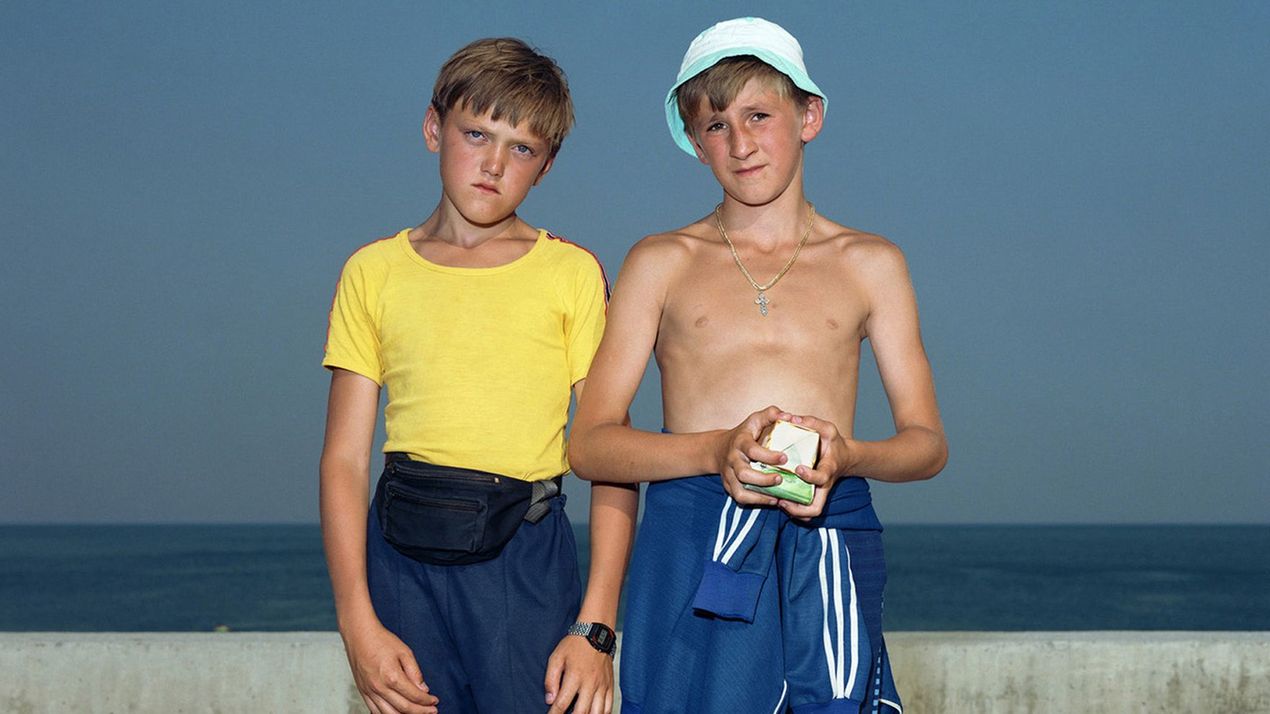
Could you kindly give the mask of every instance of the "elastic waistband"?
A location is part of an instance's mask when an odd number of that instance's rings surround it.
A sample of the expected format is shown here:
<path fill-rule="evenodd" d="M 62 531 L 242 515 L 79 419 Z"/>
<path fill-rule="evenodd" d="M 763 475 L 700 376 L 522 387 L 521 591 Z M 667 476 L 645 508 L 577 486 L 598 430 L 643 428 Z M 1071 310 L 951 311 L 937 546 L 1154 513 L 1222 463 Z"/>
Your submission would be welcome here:
<path fill-rule="evenodd" d="M 790 521 L 795 524 L 811 528 L 825 527 L 854 530 L 882 530 L 882 525 L 872 506 L 868 482 L 862 477 L 845 477 L 839 479 L 830 493 L 821 516 L 805 521 Z M 709 499 L 709 508 L 716 508 L 715 499 L 728 497 L 719 477 L 716 473 L 654 482 L 648 485 L 646 499 L 675 493 L 692 497 Z"/>

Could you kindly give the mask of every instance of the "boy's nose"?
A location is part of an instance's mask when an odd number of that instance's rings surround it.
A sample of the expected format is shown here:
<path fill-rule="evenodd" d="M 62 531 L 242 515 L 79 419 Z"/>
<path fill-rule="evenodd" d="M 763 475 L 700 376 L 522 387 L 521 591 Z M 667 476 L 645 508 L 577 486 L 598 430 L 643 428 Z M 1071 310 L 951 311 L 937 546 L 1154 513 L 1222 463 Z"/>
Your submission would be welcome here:
<path fill-rule="evenodd" d="M 734 159 L 744 159 L 754 152 L 755 145 L 749 133 L 743 129 L 736 129 L 731 132 L 729 144 L 730 153 Z"/>
<path fill-rule="evenodd" d="M 501 152 L 496 149 L 487 153 L 482 162 L 481 171 L 492 176 L 501 176 L 503 172 L 504 166 L 505 158 Z"/>

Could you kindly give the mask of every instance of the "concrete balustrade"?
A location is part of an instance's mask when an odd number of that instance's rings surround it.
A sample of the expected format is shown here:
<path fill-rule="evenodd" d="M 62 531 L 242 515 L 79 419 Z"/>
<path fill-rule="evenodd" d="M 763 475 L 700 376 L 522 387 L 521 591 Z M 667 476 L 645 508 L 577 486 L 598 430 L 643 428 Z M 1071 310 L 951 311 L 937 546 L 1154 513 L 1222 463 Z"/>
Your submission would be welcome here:
<path fill-rule="evenodd" d="M 1270 712 L 1270 633 L 1121 632 L 1023 633 L 900 633 L 887 636 L 894 668 L 908 714 L 1084 712 Z M 208 713 L 270 712 L 342 713 L 364 711 L 349 674 L 340 639 L 334 632 L 302 633 L 0 633 L 0 712 L 22 714 L 45 712 L 123 713 L 127 712 Z"/>

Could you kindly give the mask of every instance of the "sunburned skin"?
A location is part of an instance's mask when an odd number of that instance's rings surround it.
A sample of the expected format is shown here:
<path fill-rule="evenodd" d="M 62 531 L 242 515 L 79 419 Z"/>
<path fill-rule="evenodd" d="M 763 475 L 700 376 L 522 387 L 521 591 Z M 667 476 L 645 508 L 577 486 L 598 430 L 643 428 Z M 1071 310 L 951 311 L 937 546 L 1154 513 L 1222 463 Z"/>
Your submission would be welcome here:
<path fill-rule="evenodd" d="M 814 503 L 802 508 L 745 490 L 743 484 L 770 486 L 777 477 L 752 471 L 749 462 L 783 458 L 757 444 L 761 431 L 780 418 L 818 430 L 823 442 L 818 466 L 797 473 L 808 482 L 827 487 L 849 474 L 894 482 L 927 478 L 940 470 L 947 455 L 928 361 L 922 345 L 916 303 L 903 254 L 885 238 L 848 228 L 817 214 L 805 246 L 787 272 L 765 291 L 767 314 L 763 315 L 756 290 L 737 265 L 739 258 L 757 284 L 768 285 L 791 260 L 806 231 L 810 208 L 802 189 L 802 146 L 816 137 L 823 122 L 823 106 L 817 97 L 802 105 L 751 78 L 728 107 L 713 111 L 702 98 L 698 117 L 688 123 L 697 157 L 710 168 L 724 193 L 717 215 L 737 252 L 734 258 L 712 211 L 687 227 L 643 238 L 630 250 L 613 291 L 605 335 L 588 375 L 588 399 L 581 402 L 574 422 L 570 458 L 576 474 L 609 481 L 653 481 L 707 473 L 721 473 L 727 493 L 743 505 L 778 505 L 800 518 L 818 515 L 829 489 L 820 489 Z M 861 442 L 853 439 L 862 340 L 870 339 L 897 433 L 883 441 Z M 664 426 L 674 437 L 642 432 L 621 424 L 651 353 L 661 371 Z"/>
<path fill-rule="evenodd" d="M 685 229 L 653 238 L 647 248 L 680 255 L 679 268 L 667 278 L 655 354 L 661 372 L 666 429 L 678 433 L 733 427 L 751 413 L 772 404 L 795 414 L 815 415 L 834 422 L 845 436 L 852 435 L 861 345 L 865 337 L 869 303 L 861 273 L 870 253 L 895 250 L 885 239 L 844 228 L 819 217 L 798 260 L 779 283 L 767 291 L 769 315 L 763 317 L 756 302 L 757 293 L 743 277 L 717 231 L 711 216 Z M 792 254 L 793 246 L 789 240 L 780 243 L 786 254 L 739 245 L 737 252 L 757 281 L 776 274 Z"/>
<path fill-rule="evenodd" d="M 836 662 L 829 650 L 828 606 L 825 554 L 832 554 L 835 579 L 847 535 L 862 538 L 849 546 L 859 558 L 859 579 L 848 561 L 853 644 L 858 612 L 879 613 L 884 574 L 876 519 L 863 478 L 897 482 L 930 478 L 942 468 L 948 455 L 904 255 L 886 239 L 842 226 L 812 213 L 803 186 L 803 150 L 823 126 L 824 100 L 785 90 L 769 73 L 749 76 L 734 96 L 709 100 L 690 87 L 680 119 L 668 114 L 672 135 L 708 167 L 722 192 L 720 205 L 686 227 L 642 238 L 630 251 L 613 290 L 605 330 L 572 425 L 569 463 L 581 477 L 609 482 L 648 482 L 647 509 L 632 566 L 626 625 L 628 666 L 623 665 L 623 694 L 649 711 L 751 711 L 756 704 L 741 679 L 772 695 L 763 712 L 802 706 L 824 681 L 802 688 L 789 664 L 817 659 L 823 641 L 833 699 L 846 699 L 840 624 Z M 853 439 L 862 340 L 869 339 L 896 426 L 894 435 L 873 442 Z M 787 465 L 786 454 L 763 447 L 762 433 L 781 420 L 816 432 L 817 462 L 793 464 L 802 492 L 760 492 L 783 481 L 754 463 Z M 625 415 L 652 354 L 661 371 L 664 433 L 633 428 Z M 875 710 L 888 666 L 877 626 L 863 658 L 879 672 L 870 688 Z M 762 20 L 747 17 L 715 26 L 736 33 L 788 33 Z M 747 671 L 725 653 L 775 647 L 776 653 Z M 785 629 L 787 613 L 808 613 L 812 627 L 806 634 Z M 795 559 L 805 567 L 806 588 L 790 579 Z M 733 42 L 713 28 L 698 37 Z M 816 553 L 821 557 L 819 592 L 814 591 Z M 720 72 L 747 72 L 744 60 Z M 761 50 L 781 55 L 758 38 Z"/>

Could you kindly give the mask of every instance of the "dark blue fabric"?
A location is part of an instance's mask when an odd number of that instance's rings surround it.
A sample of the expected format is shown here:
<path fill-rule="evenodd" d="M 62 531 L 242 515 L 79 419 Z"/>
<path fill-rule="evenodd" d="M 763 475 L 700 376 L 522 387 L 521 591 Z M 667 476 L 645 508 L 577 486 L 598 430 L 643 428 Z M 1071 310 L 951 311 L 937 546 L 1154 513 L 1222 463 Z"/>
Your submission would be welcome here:
<path fill-rule="evenodd" d="M 703 566 L 703 575 L 691 605 L 696 610 L 723 618 L 752 622 L 762 588 L 766 581 L 768 566 L 757 572 L 738 572 L 719 562 L 707 561 Z M 752 566 L 761 565 L 763 560 L 756 558 L 745 561 Z M 775 551 L 770 551 L 766 561 L 769 566 Z"/>
<path fill-rule="evenodd" d="M 735 535 L 724 542 L 722 550 L 713 543 L 705 554 L 707 561 L 693 605 L 697 609 L 721 617 L 751 621 L 763 580 L 770 569 L 780 535 L 792 522 L 784 512 L 773 508 L 741 508 L 732 503 L 739 526 Z M 882 531 L 882 527 L 871 505 L 871 497 L 867 482 L 861 478 L 845 478 L 836 483 L 827 500 L 821 515 L 806 522 L 805 528 L 827 528 Z"/>
<path fill-rule="evenodd" d="M 775 547 L 768 550 L 750 621 L 717 617 L 693 608 L 720 531 L 720 514 L 727 497 L 717 476 L 700 476 L 650 484 L 628 579 L 621 672 L 622 712 L 638 714 L 772 712 L 874 712 L 884 699 L 899 704 L 891 678 L 881 628 L 882 596 L 886 578 L 879 523 L 867 499 L 867 482 L 845 478 L 831 496 L 827 515 L 808 525 L 793 521 L 774 511 L 770 527 L 777 533 Z M 833 583 L 832 555 L 837 553 L 839 592 L 844 615 L 838 627 L 831 588 L 828 609 L 823 605 L 820 570 Z M 834 687 L 825 649 L 825 632 L 830 632 L 835 659 L 843 662 L 841 684 Z M 744 573 L 734 581 L 743 584 L 745 598 L 756 589 L 753 578 Z M 720 598 L 736 597 L 723 589 Z"/>
<path fill-rule="evenodd" d="M 372 603 L 380 620 L 412 649 L 430 690 L 439 699 L 439 711 L 484 714 L 545 713 L 543 681 L 548 657 L 578 615 L 581 596 L 576 544 L 561 496 L 551 500 L 551 512 L 537 524 L 525 522 L 495 559 L 468 565 L 428 565 L 403 556 L 384 540 L 374 517 L 368 518 L 367 571 Z"/>

